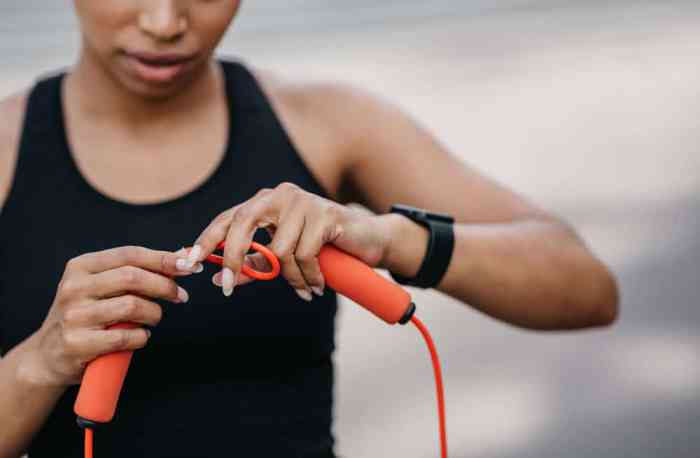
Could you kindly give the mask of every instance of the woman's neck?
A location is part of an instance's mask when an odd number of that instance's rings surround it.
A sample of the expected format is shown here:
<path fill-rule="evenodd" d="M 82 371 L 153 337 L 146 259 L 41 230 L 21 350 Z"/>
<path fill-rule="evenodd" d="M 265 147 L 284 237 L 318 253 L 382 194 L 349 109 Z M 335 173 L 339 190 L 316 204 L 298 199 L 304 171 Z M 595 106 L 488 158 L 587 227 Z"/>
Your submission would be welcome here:
<path fill-rule="evenodd" d="M 106 120 L 136 127 L 155 122 L 167 122 L 176 120 L 210 104 L 212 99 L 222 94 L 223 77 L 220 67 L 214 59 L 210 60 L 188 85 L 172 96 L 161 98 L 148 98 L 130 91 L 119 82 L 93 57 L 84 51 L 74 69 L 67 77 L 65 90 L 68 96 L 80 106 L 82 112 Z"/>

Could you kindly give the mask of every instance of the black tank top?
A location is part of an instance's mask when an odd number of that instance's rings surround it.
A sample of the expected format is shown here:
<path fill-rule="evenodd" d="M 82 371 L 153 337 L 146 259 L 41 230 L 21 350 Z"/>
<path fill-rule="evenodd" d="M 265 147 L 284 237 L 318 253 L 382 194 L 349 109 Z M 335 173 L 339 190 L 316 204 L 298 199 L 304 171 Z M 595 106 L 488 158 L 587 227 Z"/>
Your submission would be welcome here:
<path fill-rule="evenodd" d="M 310 302 L 302 301 L 283 277 L 241 286 L 227 299 L 210 281 L 215 266 L 207 266 L 205 272 L 178 280 L 192 296 L 188 304 L 161 303 L 165 313 L 146 348 L 135 352 L 113 423 L 95 433 L 95 457 L 100 458 L 134 456 L 163 457 L 332 457 L 334 440 L 332 430 L 334 324 L 337 306 L 337 295 L 330 290 Z M 187 194 L 164 202 L 140 205 L 115 200 L 95 190 L 78 171 L 67 143 L 60 90 L 65 73 L 58 73 L 37 82 L 29 97 L 13 184 L 0 217 L 0 347 L 5 353 L 39 328 L 51 305 L 67 260 L 81 254 L 124 245 L 136 245 L 171 251 L 190 244 L 217 214 L 253 196 L 259 189 L 290 181 L 310 192 L 329 197 L 298 154 L 252 74 L 240 63 L 223 62 L 230 119 L 227 151 L 213 174 L 202 184 Z M 68 389 L 30 446 L 29 457 L 82 457 L 82 431 L 77 427 L 72 409 L 78 386 Z M 263 244 L 271 242 L 266 232 L 259 230 L 254 239 Z"/>

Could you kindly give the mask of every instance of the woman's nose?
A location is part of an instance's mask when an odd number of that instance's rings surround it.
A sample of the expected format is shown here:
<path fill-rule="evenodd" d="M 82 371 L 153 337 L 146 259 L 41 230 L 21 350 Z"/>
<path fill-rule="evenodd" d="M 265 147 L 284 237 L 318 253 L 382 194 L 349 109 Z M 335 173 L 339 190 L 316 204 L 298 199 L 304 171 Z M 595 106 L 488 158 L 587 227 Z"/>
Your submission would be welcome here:
<path fill-rule="evenodd" d="M 188 27 L 188 21 L 186 12 L 183 9 L 178 7 L 178 1 L 174 0 L 152 0 L 144 2 L 145 6 L 139 17 L 139 25 L 142 31 L 160 41 L 174 41 L 181 37 L 186 31 Z"/>

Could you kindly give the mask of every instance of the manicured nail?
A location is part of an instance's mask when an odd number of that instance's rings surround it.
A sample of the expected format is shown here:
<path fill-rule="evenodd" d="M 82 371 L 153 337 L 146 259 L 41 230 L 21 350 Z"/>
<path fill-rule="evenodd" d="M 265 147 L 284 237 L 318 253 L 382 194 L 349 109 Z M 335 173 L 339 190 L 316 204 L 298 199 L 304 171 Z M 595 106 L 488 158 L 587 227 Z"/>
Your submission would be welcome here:
<path fill-rule="evenodd" d="M 150 339 L 151 335 L 151 331 L 149 329 L 145 329 L 146 334 L 148 339 Z"/>
<path fill-rule="evenodd" d="M 217 274 L 213 276 L 212 277 L 212 283 L 217 286 L 222 288 L 222 284 L 220 279 L 221 277 L 221 276 Z"/>
<path fill-rule="evenodd" d="M 312 301 L 312 296 L 310 292 L 308 290 L 304 289 L 295 289 L 296 293 L 304 300 L 309 302 Z"/>
<path fill-rule="evenodd" d="M 190 271 L 190 270 L 187 266 L 187 260 L 183 258 L 179 258 L 181 259 L 177 259 L 176 264 L 176 268 L 181 271 Z"/>
<path fill-rule="evenodd" d="M 232 294 L 234 287 L 234 279 L 233 272 L 228 268 L 224 268 L 222 271 L 222 287 L 224 296 L 229 296 Z"/>
<path fill-rule="evenodd" d="M 174 253 L 175 254 L 179 256 L 186 256 L 187 252 L 185 248 L 183 247 Z"/>
<path fill-rule="evenodd" d="M 191 268 L 199 260 L 199 256 L 201 255 L 202 250 L 201 246 L 197 245 L 195 245 L 190 252 L 188 257 L 187 260 L 187 267 Z"/>
<path fill-rule="evenodd" d="M 177 296 L 179 301 L 185 303 L 189 301 L 189 296 L 187 292 L 182 288 L 178 286 Z"/>
<path fill-rule="evenodd" d="M 204 269 L 203 263 L 197 263 L 191 266 L 189 264 L 187 259 L 182 258 L 177 260 L 176 261 L 176 267 L 179 271 L 183 272 L 194 273 L 201 273 Z"/>
<path fill-rule="evenodd" d="M 312 290 L 315 294 L 319 296 L 323 296 L 323 294 L 324 288 L 316 286 L 314 286 L 313 285 Z"/>

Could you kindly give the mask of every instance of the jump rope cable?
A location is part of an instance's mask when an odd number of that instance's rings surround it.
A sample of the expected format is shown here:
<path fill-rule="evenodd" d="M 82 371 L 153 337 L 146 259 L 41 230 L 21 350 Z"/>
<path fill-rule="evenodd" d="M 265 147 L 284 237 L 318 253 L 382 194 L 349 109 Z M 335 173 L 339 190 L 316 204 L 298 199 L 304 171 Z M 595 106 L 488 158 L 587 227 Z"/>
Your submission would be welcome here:
<path fill-rule="evenodd" d="M 447 458 L 447 443 L 445 410 L 444 391 L 440 361 L 436 347 L 427 327 L 415 315 L 411 317 L 411 321 L 422 335 L 426 343 L 429 350 L 433 368 L 436 387 L 439 427 L 439 436 L 440 442 L 441 458 Z M 85 450 L 84 454 L 85 458 L 93 458 L 93 430 L 90 428 L 85 428 Z"/>
<path fill-rule="evenodd" d="M 84 454 L 85 458 L 93 458 L 93 430 L 90 428 L 85 428 L 85 437 Z"/>
<path fill-rule="evenodd" d="M 441 367 L 436 347 L 426 326 L 415 316 L 415 315 L 411 317 L 411 321 L 423 336 L 429 350 L 433 367 L 436 386 L 439 423 L 440 444 L 441 458 L 447 458 L 447 442 L 444 393 L 444 389 L 442 379 Z"/>

